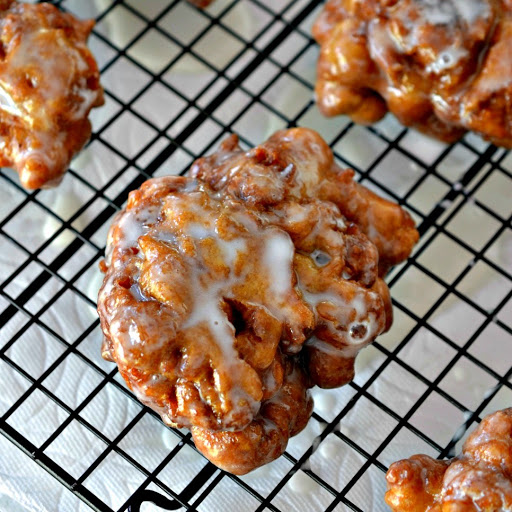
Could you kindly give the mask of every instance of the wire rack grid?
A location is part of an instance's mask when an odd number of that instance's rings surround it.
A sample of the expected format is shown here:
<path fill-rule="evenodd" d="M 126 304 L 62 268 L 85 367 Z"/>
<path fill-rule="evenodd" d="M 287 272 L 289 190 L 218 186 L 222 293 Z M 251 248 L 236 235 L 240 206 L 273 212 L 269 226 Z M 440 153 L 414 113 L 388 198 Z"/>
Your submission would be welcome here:
<path fill-rule="evenodd" d="M 106 105 L 92 113 L 94 131 L 90 144 L 73 163 L 61 187 L 54 191 L 25 192 L 12 170 L 1 170 L 0 233 L 1 245 L 0 300 L 0 433 L 80 498 L 84 511 L 197 510 L 286 511 L 290 510 L 383 511 L 384 473 L 392 461 L 420 452 L 443 458 L 455 454 L 469 431 L 486 413 L 512 404 L 512 233 L 511 229 L 512 159 L 509 154 L 470 134 L 453 146 L 442 145 L 402 127 L 390 116 L 369 129 L 355 125 L 344 118 L 322 119 L 312 100 L 317 48 L 309 33 L 323 3 L 319 0 L 218 0 L 203 12 L 182 1 L 144 0 L 63 0 L 55 2 L 62 9 L 98 20 L 89 42 L 99 62 L 106 91 Z M 195 452 L 188 432 L 165 428 L 154 413 L 136 402 L 113 366 L 100 358 L 101 334 L 95 308 L 101 258 L 110 221 L 124 203 L 129 192 L 151 176 L 184 173 L 195 158 L 212 151 L 231 131 L 238 134 L 245 148 L 256 145 L 277 129 L 296 125 L 316 128 L 330 144 L 340 165 L 352 167 L 365 185 L 405 206 L 417 221 L 422 237 L 411 259 L 388 275 L 395 313 L 395 326 L 358 357 L 355 382 L 335 391 L 314 390 L 316 407 L 307 429 L 291 441 L 285 455 L 270 465 L 242 478 L 223 473 Z M 0 494 L 16 492 L 17 479 L 14 474 L 0 480 Z"/>

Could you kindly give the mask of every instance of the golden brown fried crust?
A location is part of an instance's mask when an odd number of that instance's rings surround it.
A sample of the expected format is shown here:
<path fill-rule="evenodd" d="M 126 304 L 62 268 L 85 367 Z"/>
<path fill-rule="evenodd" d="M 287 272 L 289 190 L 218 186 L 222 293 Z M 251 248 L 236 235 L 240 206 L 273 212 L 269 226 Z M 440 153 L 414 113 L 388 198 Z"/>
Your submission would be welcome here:
<path fill-rule="evenodd" d="M 380 276 L 384 275 L 389 267 L 405 260 L 418 240 L 419 235 L 409 214 L 398 205 L 380 197 L 353 180 L 354 172 L 349 169 L 340 169 L 335 163 L 332 151 L 319 134 L 303 127 L 277 132 L 264 143 L 245 154 L 239 147 L 237 138 L 233 135 L 221 145 L 221 149 L 211 156 L 199 159 L 192 166 L 190 175 L 207 182 L 216 190 L 221 190 L 251 205 L 256 205 L 261 208 L 271 207 L 286 197 L 298 202 L 304 197 L 311 197 L 334 204 L 345 218 L 356 225 L 376 245 L 379 255 Z M 307 227 L 307 220 L 296 229 L 304 231 Z M 289 173 L 284 172 L 290 164 L 292 168 Z"/>
<path fill-rule="evenodd" d="M 263 145 L 243 153 L 234 137 L 229 138 L 217 153 L 195 162 L 188 177 L 166 177 L 149 180 L 130 195 L 126 209 L 116 217 L 108 236 L 105 280 L 97 303 L 105 339 L 102 356 L 117 363 L 123 377 L 141 401 L 159 412 L 167 424 L 192 428 L 202 452 L 226 470 L 243 473 L 278 456 L 284 449 L 288 438 L 305 425 L 311 409 L 308 386 L 337 387 L 353 379 L 355 355 L 391 325 L 391 303 L 387 286 L 379 276 L 379 249 L 357 225 L 357 218 L 365 219 L 367 231 L 378 239 L 388 261 L 407 252 L 389 238 L 394 234 L 369 223 L 368 211 L 358 211 L 358 194 L 349 208 L 353 219 L 344 218 L 337 203 L 323 198 L 323 191 L 349 181 L 338 180 L 341 171 L 333 165 L 331 150 L 316 133 L 302 128 L 279 132 Z M 379 199 L 375 207 L 394 212 L 392 217 L 404 219 L 407 244 L 418 237 L 407 215 L 399 208 Z M 239 449 L 223 452 L 218 446 L 239 444 Z M 364 205 L 367 210 L 374 208 L 371 195 Z M 289 404 L 296 400 L 300 410 Z"/>
<path fill-rule="evenodd" d="M 407 460 L 403 460 L 392 464 L 387 474 L 388 490 L 385 497 L 387 503 L 394 512 L 512 512 L 512 407 L 487 416 L 465 442 L 462 454 L 451 461 L 437 461 L 425 455 L 416 455 Z"/>
<path fill-rule="evenodd" d="M 228 472 L 239 475 L 246 474 L 255 468 L 275 460 L 285 451 L 289 438 L 300 432 L 306 425 L 312 412 L 313 402 L 308 391 L 308 383 L 303 371 L 295 360 L 288 358 L 284 364 L 284 377 L 283 384 L 279 391 L 274 397 L 263 404 L 259 413 L 249 425 L 243 430 L 234 432 L 224 431 L 216 432 L 195 427 L 191 429 L 193 438 L 197 448 L 212 462 Z"/>
<path fill-rule="evenodd" d="M 94 25 L 94 20 L 79 20 L 70 14 L 61 12 L 54 5 L 43 3 L 34 5 L 9 1 L 0 2 L 0 88 L 2 95 L 0 110 L 0 138 L 2 142 L 0 153 L 0 165 L 12 167 L 18 171 L 22 185 L 30 189 L 54 186 L 59 183 L 73 156 L 84 146 L 91 134 L 91 125 L 87 117 L 91 109 L 104 103 L 97 64 L 86 45 L 87 38 Z"/>
<path fill-rule="evenodd" d="M 329 0 L 314 26 L 313 35 L 321 46 L 316 93 L 318 107 L 327 116 L 347 114 L 357 122 L 368 124 L 379 120 L 389 110 L 403 123 L 447 142 L 454 142 L 468 130 L 476 131 L 495 144 L 512 148 L 512 121 L 510 97 L 512 89 L 512 60 L 509 49 L 512 38 L 512 3 L 508 0 L 438 0 L 431 2 L 416 0 Z"/>

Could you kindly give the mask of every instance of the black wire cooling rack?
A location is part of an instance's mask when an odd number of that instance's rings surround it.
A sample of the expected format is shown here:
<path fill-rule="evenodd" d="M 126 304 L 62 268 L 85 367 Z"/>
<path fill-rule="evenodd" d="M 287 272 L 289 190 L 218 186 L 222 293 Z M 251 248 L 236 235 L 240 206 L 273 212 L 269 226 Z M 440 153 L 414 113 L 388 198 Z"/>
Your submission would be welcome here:
<path fill-rule="evenodd" d="M 325 120 L 317 112 L 312 97 L 316 48 L 309 31 L 324 2 L 317 0 L 219 0 L 203 12 L 182 1 L 144 0 L 64 0 L 54 3 L 82 17 L 96 17 L 97 24 L 89 42 L 99 61 L 106 91 L 107 105 L 93 113 L 94 134 L 89 145 L 73 164 L 61 188 L 55 192 L 23 191 L 13 171 L 2 170 L 0 312 L 0 432 L 94 510 L 250 510 L 387 510 L 382 502 L 385 469 L 392 461 L 422 451 L 441 457 L 454 455 L 467 432 L 488 412 L 512 404 L 512 233 L 511 229 L 512 159 L 509 154 L 471 135 L 451 147 L 440 144 L 400 127 L 390 116 L 372 128 L 358 127 L 344 118 Z M 245 146 L 255 146 L 276 129 L 299 124 L 321 131 L 342 165 L 353 167 L 362 183 L 403 204 L 417 220 L 422 237 L 411 260 L 392 271 L 389 278 L 395 312 L 395 327 L 360 356 L 356 381 L 339 390 L 317 394 L 317 406 L 307 432 L 292 440 L 286 454 L 261 474 L 239 478 L 222 472 L 195 453 L 188 432 L 169 430 L 127 390 L 113 366 L 100 360 L 100 323 L 94 315 L 97 266 L 103 254 L 106 230 L 114 213 L 121 208 L 131 190 L 153 175 L 185 172 L 195 158 L 212 151 L 227 134 L 236 132 Z"/>

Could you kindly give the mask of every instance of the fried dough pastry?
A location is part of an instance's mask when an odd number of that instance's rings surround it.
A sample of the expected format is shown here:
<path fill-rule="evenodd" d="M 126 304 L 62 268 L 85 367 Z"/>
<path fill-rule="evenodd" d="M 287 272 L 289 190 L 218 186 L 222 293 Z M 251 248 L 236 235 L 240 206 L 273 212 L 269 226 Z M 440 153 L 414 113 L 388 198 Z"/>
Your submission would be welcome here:
<path fill-rule="evenodd" d="M 59 183 L 71 160 L 90 138 L 91 126 L 87 116 L 92 108 L 102 105 L 104 101 L 97 64 L 86 45 L 87 38 L 94 25 L 94 20 L 79 20 L 70 14 L 61 12 L 53 5 L 46 3 L 32 5 L 8 0 L 0 0 L 0 165 L 15 168 L 19 174 L 22 185 L 29 189 L 54 186 Z"/>
<path fill-rule="evenodd" d="M 233 135 L 221 144 L 220 150 L 210 156 L 198 159 L 191 168 L 190 176 L 206 182 L 215 190 L 240 200 L 248 206 L 275 212 L 275 222 L 281 223 L 284 228 L 293 232 L 294 242 L 313 230 L 315 222 L 301 204 L 305 201 L 317 200 L 338 211 L 352 225 L 356 225 L 377 248 L 379 255 L 379 275 L 384 276 L 389 267 L 406 260 L 419 237 L 411 217 L 399 205 L 383 199 L 353 180 L 354 172 L 350 169 L 341 169 L 335 163 L 332 151 L 319 134 L 310 129 L 295 128 L 277 132 L 264 143 L 246 153 L 239 148 L 237 136 Z M 280 202 L 290 203 L 290 211 L 286 211 Z M 305 244 L 311 246 L 311 240 L 306 237 Z"/>
<path fill-rule="evenodd" d="M 356 122 L 367 124 L 377 121 L 389 110 L 404 124 L 447 142 L 457 141 L 467 130 L 473 130 L 498 146 L 512 147 L 512 57 L 508 49 L 512 43 L 512 1 L 503 0 L 329 0 L 313 28 L 313 35 L 322 47 L 317 69 L 316 95 L 318 107 L 327 117 L 346 113 Z"/>
<path fill-rule="evenodd" d="M 425 455 L 416 455 L 407 460 L 402 460 L 391 465 L 387 474 L 388 490 L 385 497 L 387 505 L 395 512 L 512 512 L 512 407 L 487 416 L 465 442 L 461 455 L 449 461 L 435 460 Z"/>
<path fill-rule="evenodd" d="M 391 301 L 382 274 L 387 265 L 407 256 L 418 236 L 409 216 L 400 207 L 378 198 L 352 181 L 352 173 L 337 169 L 330 149 L 317 133 L 303 128 L 279 132 L 259 147 L 243 153 L 235 137 L 228 138 L 216 154 L 196 161 L 187 177 L 152 178 L 130 194 L 127 206 L 115 219 L 108 236 L 105 279 L 97 303 L 105 338 L 102 356 L 116 362 L 123 377 L 140 400 L 157 411 L 168 425 L 191 428 L 199 450 L 224 469 L 241 475 L 281 455 L 290 436 L 304 428 L 313 406 L 307 390 L 310 386 L 335 387 L 349 382 L 353 376 L 356 353 L 391 325 Z M 379 268 L 379 246 L 383 252 L 384 267 Z"/>
<path fill-rule="evenodd" d="M 261 409 L 255 418 L 247 427 L 240 431 L 214 431 L 195 427 L 191 429 L 195 445 L 203 453 L 216 465 L 234 474 L 245 474 L 257 467 L 273 461 L 285 451 L 289 438 L 299 433 L 306 425 L 312 412 L 313 402 L 307 390 L 307 380 L 304 373 L 292 359 L 288 358 L 284 365 L 284 374 L 282 386 L 274 396 L 262 403 Z"/>

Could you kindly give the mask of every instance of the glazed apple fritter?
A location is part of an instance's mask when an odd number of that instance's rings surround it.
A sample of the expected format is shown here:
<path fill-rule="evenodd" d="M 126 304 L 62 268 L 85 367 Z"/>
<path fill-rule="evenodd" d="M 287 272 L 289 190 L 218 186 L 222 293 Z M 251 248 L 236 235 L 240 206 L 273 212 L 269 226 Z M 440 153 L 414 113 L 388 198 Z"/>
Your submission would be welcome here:
<path fill-rule="evenodd" d="M 407 460 L 396 462 L 389 469 L 387 474 L 388 490 L 386 494 L 386 502 L 394 512 L 512 512 L 512 407 L 488 415 L 466 441 L 461 455 L 449 461 L 436 460 L 424 455 L 416 455 Z"/>
<path fill-rule="evenodd" d="M 30 189 L 55 186 L 59 183 L 74 155 L 81 150 L 90 137 L 91 127 L 88 116 L 91 109 L 104 104 L 103 91 L 99 81 L 98 66 L 85 43 L 94 25 L 94 20 L 82 21 L 48 3 L 35 4 L 19 3 L 12 0 L 0 0 L 0 166 L 12 167 L 18 171 L 22 185 Z"/>
<path fill-rule="evenodd" d="M 474 131 L 495 144 L 512 148 L 512 59 L 509 49 L 512 39 L 512 3 L 507 0 L 330 0 L 313 27 L 313 35 L 321 45 L 316 92 L 318 107 L 327 116 L 347 114 L 356 122 L 367 124 L 379 120 L 389 110 L 404 124 L 447 142 L 457 141 L 468 129 Z"/>
<path fill-rule="evenodd" d="M 186 177 L 166 177 L 151 179 L 130 194 L 127 206 L 116 218 L 108 235 L 105 279 L 99 295 L 98 308 L 105 337 L 103 356 L 118 363 L 119 371 L 140 400 L 160 413 L 166 424 L 191 428 L 198 448 L 219 467 L 240 475 L 281 455 L 290 436 L 304 428 L 313 406 L 307 389 L 312 386 L 337 387 L 353 379 L 356 353 L 392 324 L 390 295 L 382 277 L 388 266 L 407 257 L 418 236 L 410 217 L 399 207 L 381 199 L 352 181 L 352 173 L 337 168 L 330 149 L 316 132 L 305 129 L 293 129 L 277 133 L 264 144 L 244 153 L 233 136 L 227 139 L 216 154 L 196 161 Z"/>

